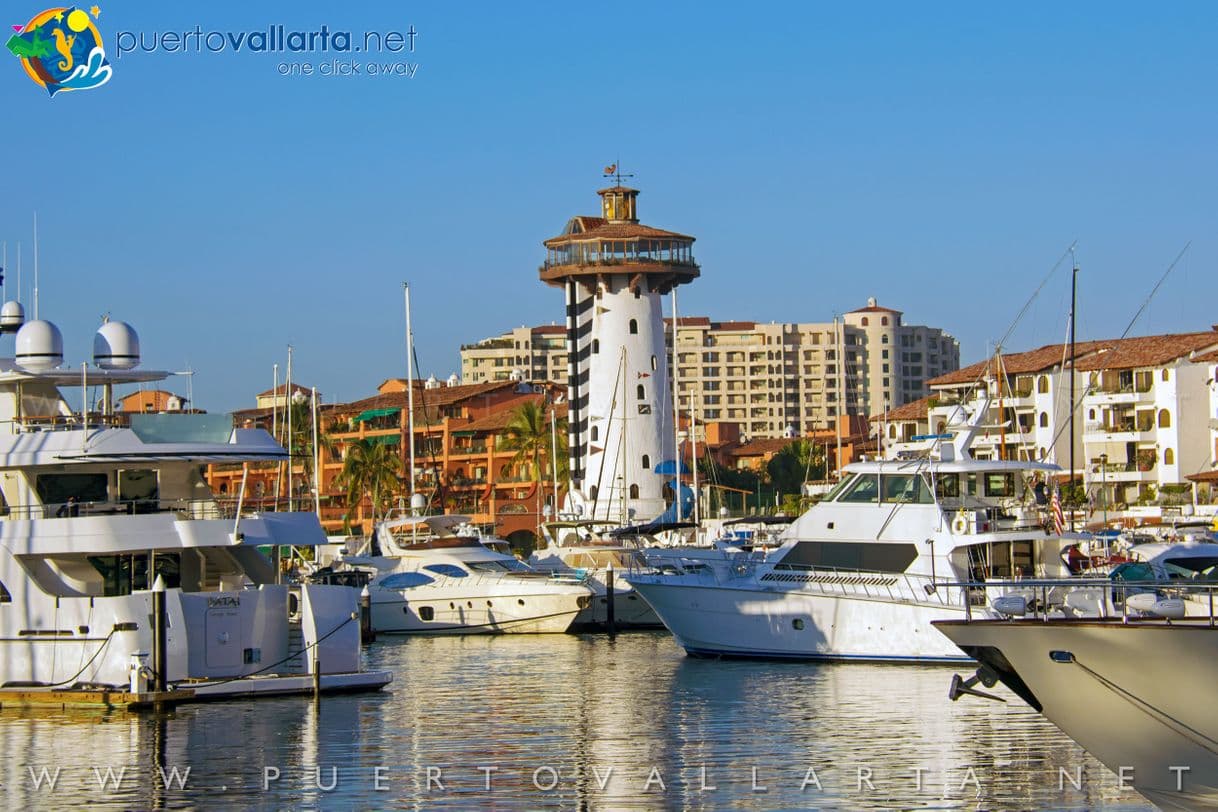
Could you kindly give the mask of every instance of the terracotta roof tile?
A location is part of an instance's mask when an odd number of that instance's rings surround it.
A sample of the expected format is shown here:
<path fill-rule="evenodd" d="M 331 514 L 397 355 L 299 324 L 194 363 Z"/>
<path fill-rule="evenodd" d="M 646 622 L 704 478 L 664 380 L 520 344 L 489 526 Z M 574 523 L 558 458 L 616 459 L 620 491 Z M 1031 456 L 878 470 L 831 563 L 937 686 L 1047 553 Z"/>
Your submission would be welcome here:
<path fill-rule="evenodd" d="M 1112 348 L 1089 357 L 1080 359 L 1076 366 L 1079 371 L 1093 371 L 1158 366 L 1189 355 L 1191 352 L 1218 348 L 1218 332 L 1212 331 L 1131 338 L 1110 342 Z"/>
<path fill-rule="evenodd" d="M 286 383 L 260 393 L 255 397 L 270 397 L 274 395 L 283 394 L 288 390 Z M 311 394 L 311 389 L 307 387 L 297 384 L 292 384 L 291 391 L 296 392 L 298 391 L 307 394 Z"/>
<path fill-rule="evenodd" d="M 935 396 L 927 396 L 890 410 L 884 414 L 871 418 L 873 422 L 881 420 L 891 422 L 915 420 L 928 417 L 930 400 Z"/>
<path fill-rule="evenodd" d="M 1008 375 L 1025 374 L 1049 370 L 1061 364 L 1067 351 L 1067 345 L 1061 343 L 1042 346 L 1034 350 L 1018 353 L 1002 354 L 1001 359 L 1003 368 Z M 984 361 L 973 364 L 930 380 L 927 385 L 936 386 L 973 383 L 990 372 L 995 359 L 991 357 Z M 1093 353 L 1112 345 L 1113 341 L 1087 341 L 1075 343 L 1075 356 L 1079 361 L 1080 368 L 1083 359 Z"/>
<path fill-rule="evenodd" d="M 1213 363 L 1218 362 L 1218 350 L 1212 352 L 1208 352 L 1192 359 L 1194 363 Z"/>
<path fill-rule="evenodd" d="M 638 223 L 608 223 L 601 220 L 601 224 L 586 230 L 582 233 L 564 234 L 544 241 L 544 246 L 551 247 L 576 242 L 581 242 L 602 239 L 614 239 L 623 240 L 637 238 L 673 239 L 694 241 L 695 237 L 652 227 Z M 579 218 L 583 220 L 599 220 L 602 218 Z"/>
<path fill-rule="evenodd" d="M 724 322 L 715 322 L 711 324 L 711 328 L 716 330 L 731 331 L 748 331 L 756 328 L 756 322 L 750 321 L 728 321 Z"/>
<path fill-rule="evenodd" d="M 784 438 L 764 438 L 762 439 L 755 439 L 727 452 L 730 456 L 737 457 L 762 456 L 777 453 L 796 440 Z"/>
<path fill-rule="evenodd" d="M 565 334 L 566 328 L 561 325 L 543 325 L 541 326 L 534 327 L 530 330 L 532 334 Z"/>

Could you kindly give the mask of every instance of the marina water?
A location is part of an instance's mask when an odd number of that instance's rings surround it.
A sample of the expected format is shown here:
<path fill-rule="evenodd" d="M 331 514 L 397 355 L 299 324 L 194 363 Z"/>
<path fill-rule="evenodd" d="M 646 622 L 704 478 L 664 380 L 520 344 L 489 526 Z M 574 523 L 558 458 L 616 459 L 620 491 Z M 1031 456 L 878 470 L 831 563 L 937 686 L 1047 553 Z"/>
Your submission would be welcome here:
<path fill-rule="evenodd" d="M 396 678 L 387 693 L 324 697 L 318 707 L 300 698 L 185 706 L 162 716 L 5 709 L 0 715 L 0 797 L 5 808 L 165 808 L 368 809 L 372 808 L 617 809 L 907 809 L 1152 808 L 1038 714 L 998 686 L 1008 704 L 968 698 L 953 704 L 946 697 L 951 668 L 698 660 L 685 657 L 667 632 L 617 636 L 522 635 L 383 639 L 366 652 L 369 667 L 393 669 Z"/>

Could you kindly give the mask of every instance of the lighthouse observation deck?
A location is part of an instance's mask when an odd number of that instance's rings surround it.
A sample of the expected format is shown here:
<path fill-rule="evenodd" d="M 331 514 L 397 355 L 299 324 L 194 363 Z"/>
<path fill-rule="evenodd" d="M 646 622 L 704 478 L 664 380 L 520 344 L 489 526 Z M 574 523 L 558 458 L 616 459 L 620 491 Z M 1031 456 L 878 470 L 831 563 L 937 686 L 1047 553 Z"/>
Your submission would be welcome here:
<path fill-rule="evenodd" d="M 630 278 L 628 287 L 637 288 L 645 277 L 649 291 L 664 294 L 676 285 L 686 283 L 698 277 L 701 271 L 692 254 L 694 237 L 641 224 L 637 219 L 637 190 L 619 185 L 597 191 L 602 199 L 602 216 L 577 216 L 568 221 L 561 235 L 545 241 L 547 259 L 539 270 L 541 280 L 551 285 L 560 286 L 573 279 L 593 286 L 597 278 L 610 274 L 627 274 Z"/>

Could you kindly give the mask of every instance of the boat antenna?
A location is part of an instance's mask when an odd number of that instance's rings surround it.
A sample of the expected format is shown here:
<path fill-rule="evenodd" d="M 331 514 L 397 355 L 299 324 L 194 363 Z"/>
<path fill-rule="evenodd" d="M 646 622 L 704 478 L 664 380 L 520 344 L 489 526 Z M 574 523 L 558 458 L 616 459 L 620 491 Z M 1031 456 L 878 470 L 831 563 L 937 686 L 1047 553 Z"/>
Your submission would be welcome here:
<path fill-rule="evenodd" d="M 37 213 L 35 210 L 33 220 L 34 260 L 34 286 L 33 290 L 34 320 L 39 320 L 39 300 L 38 296 L 39 292 L 38 284 L 39 278 L 39 255 L 38 240 Z"/>

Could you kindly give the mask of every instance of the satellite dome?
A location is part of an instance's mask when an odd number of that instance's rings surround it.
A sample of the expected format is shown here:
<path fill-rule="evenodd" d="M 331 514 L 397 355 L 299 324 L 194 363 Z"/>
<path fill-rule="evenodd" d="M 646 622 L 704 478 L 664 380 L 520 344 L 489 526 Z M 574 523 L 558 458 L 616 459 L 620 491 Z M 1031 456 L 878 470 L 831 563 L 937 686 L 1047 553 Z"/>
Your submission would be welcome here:
<path fill-rule="evenodd" d="M 107 321 L 98 330 L 94 337 L 93 360 L 98 367 L 104 369 L 125 370 L 134 368 L 140 364 L 140 350 L 138 334 L 129 324 L 119 321 Z"/>
<path fill-rule="evenodd" d="M 35 320 L 26 323 L 17 331 L 15 342 L 15 359 L 18 365 L 28 370 L 35 371 L 49 370 L 58 367 L 63 361 L 63 341 L 61 332 L 54 324 L 43 320 Z"/>
<path fill-rule="evenodd" d="M 440 384 L 433 374 L 426 380 L 425 385 L 425 389 L 430 390 L 440 388 Z"/>
<path fill-rule="evenodd" d="M 448 377 L 447 382 L 447 387 L 455 387 L 459 385 L 459 377 L 454 373 Z"/>
<path fill-rule="evenodd" d="M 25 313 L 24 308 L 20 302 L 14 301 L 10 301 L 4 303 L 0 310 L 0 331 L 12 331 L 22 326 L 25 320 Z"/>

